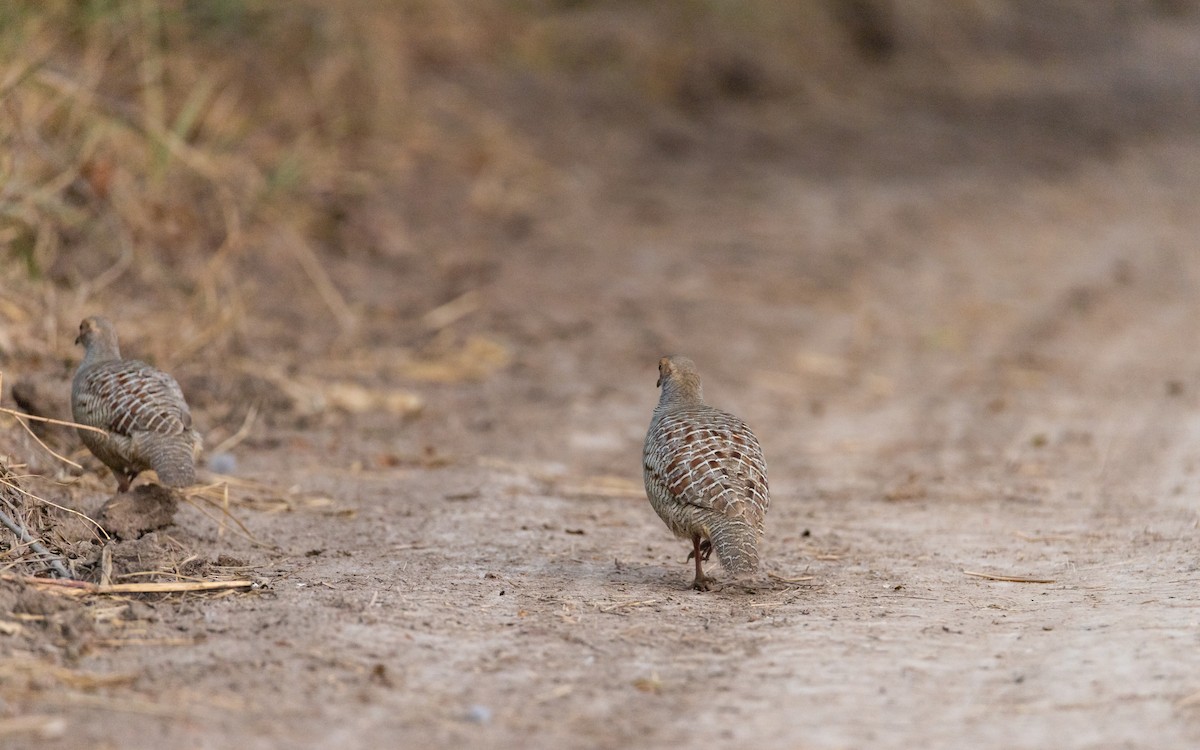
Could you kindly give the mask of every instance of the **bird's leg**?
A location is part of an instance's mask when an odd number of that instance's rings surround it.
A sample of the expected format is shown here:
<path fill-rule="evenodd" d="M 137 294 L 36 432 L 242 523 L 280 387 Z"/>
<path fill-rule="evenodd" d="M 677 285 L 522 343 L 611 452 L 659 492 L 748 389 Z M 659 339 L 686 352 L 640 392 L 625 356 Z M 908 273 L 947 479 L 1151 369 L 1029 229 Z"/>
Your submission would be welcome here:
<path fill-rule="evenodd" d="M 702 568 L 702 560 L 706 559 L 711 552 L 711 545 L 708 546 L 707 550 L 703 549 L 700 535 L 694 535 L 693 538 L 694 551 L 689 555 L 689 559 L 694 557 L 695 561 L 696 576 L 693 584 L 693 588 L 699 591 L 704 591 L 709 589 L 709 583 L 713 580 L 704 575 Z M 707 540 L 703 541 L 708 544 Z"/>
<path fill-rule="evenodd" d="M 704 562 L 708 562 L 710 558 L 712 550 L 712 546 L 710 540 L 706 539 L 702 539 L 699 546 L 700 557 Z M 696 556 L 696 551 L 694 550 L 687 555 L 687 560 L 690 561 Z"/>
<path fill-rule="evenodd" d="M 114 474 L 118 482 L 118 492 L 123 493 L 128 492 L 132 482 L 133 478 L 124 472 L 115 472 Z"/>

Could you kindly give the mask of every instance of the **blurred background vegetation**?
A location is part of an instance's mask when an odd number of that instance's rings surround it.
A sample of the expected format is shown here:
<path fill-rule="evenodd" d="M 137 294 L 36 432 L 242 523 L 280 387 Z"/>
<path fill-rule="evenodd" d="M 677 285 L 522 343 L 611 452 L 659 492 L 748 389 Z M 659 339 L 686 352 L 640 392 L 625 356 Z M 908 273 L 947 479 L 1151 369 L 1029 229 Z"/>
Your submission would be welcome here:
<path fill-rule="evenodd" d="M 901 106 L 934 107 L 1004 124 L 1003 92 L 1017 91 L 1029 76 L 1052 76 L 1060 60 L 1120 47 L 1133 18 L 1189 15 L 1196 4 L 1187 0 L 824 0 L 801 2 L 575 0 L 10 0 L 0 7 L 0 317 L 9 324 L 0 335 L 0 354 L 62 348 L 81 315 L 120 303 L 130 316 L 168 308 L 179 330 L 170 355 L 176 359 L 218 344 L 237 346 L 247 311 L 277 322 L 271 334 L 296 344 L 302 328 L 327 332 L 324 345 L 354 332 L 372 304 L 350 293 L 337 264 L 346 260 L 418 277 L 503 253 L 608 190 L 620 190 L 648 148 L 665 160 L 772 158 L 818 144 L 802 157 L 815 173 L 861 168 L 852 152 L 827 153 L 826 145 Z M 991 91 L 988 108 L 972 111 L 961 82 Z"/>

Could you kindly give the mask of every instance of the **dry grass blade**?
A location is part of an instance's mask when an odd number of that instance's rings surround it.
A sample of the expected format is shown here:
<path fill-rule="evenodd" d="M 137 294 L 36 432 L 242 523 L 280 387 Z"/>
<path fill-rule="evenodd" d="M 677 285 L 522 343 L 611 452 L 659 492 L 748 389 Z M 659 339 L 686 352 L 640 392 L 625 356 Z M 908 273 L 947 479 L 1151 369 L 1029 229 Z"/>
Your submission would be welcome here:
<path fill-rule="evenodd" d="M 108 434 L 103 430 L 89 425 L 85 425 L 70 421 L 59 420 L 51 418 L 38 416 L 16 411 L 5 407 L 0 407 L 0 413 L 6 413 L 20 420 L 28 419 L 46 423 L 93 431 L 103 435 Z"/>
<path fill-rule="evenodd" d="M 68 724 L 62 717 L 45 715 L 27 715 L 0 719 L 0 738 L 8 737 L 23 734 L 35 734 L 45 739 L 50 739 L 59 737 L 65 733 Z"/>
<path fill-rule="evenodd" d="M 70 98 L 103 118 L 126 127 L 151 139 L 168 150 L 171 156 L 198 174 L 213 182 L 218 182 L 223 178 L 219 166 L 204 152 L 191 146 L 159 124 L 145 121 L 137 112 L 123 102 L 104 97 L 63 73 L 46 68 L 36 70 L 35 77 L 38 82 L 50 89 Z"/>
<path fill-rule="evenodd" d="M 510 348 L 494 339 L 479 335 L 471 335 L 461 344 L 444 346 L 442 350 L 420 359 L 402 360 L 395 363 L 396 373 L 411 380 L 440 383 L 452 383 L 483 380 L 512 363 L 514 355 Z"/>
<path fill-rule="evenodd" d="M 209 260 L 206 275 L 210 281 L 216 276 L 218 268 L 223 265 L 230 255 L 241 249 L 243 242 L 243 234 L 241 213 L 238 209 L 238 204 L 227 185 L 219 185 L 216 194 L 223 214 L 225 229 L 225 239 Z"/>
<path fill-rule="evenodd" d="M 83 467 L 79 464 L 58 453 L 45 444 L 32 430 L 22 418 L 9 410 L 0 409 L 15 417 L 17 421 L 25 431 L 41 448 L 54 457 L 67 464 L 81 471 Z"/>
<path fill-rule="evenodd" d="M 93 642 L 97 646 L 111 648 L 162 646 L 168 647 L 185 646 L 193 646 L 198 642 L 197 638 L 178 637 L 174 638 L 113 638 L 99 639 Z"/>
<path fill-rule="evenodd" d="M 99 582 L 101 586 L 106 586 L 111 584 L 112 580 L 113 567 L 112 556 L 112 546 L 106 545 L 102 548 L 101 555 L 101 573 Z"/>
<path fill-rule="evenodd" d="M 185 361 L 220 337 L 233 329 L 238 325 L 240 312 L 237 305 L 223 305 L 218 308 L 216 319 L 197 332 L 164 357 L 163 362 L 165 367 L 169 369 L 178 363 Z"/>
<path fill-rule="evenodd" d="M 163 582 L 123 583 L 102 585 L 76 580 L 57 580 L 5 574 L 0 576 L 0 580 L 31 584 L 40 587 L 58 590 L 75 595 L 98 595 L 152 593 L 182 593 L 251 588 L 254 584 L 252 580 L 215 581 L 185 581 Z"/>
<path fill-rule="evenodd" d="M 650 599 L 646 600 L 641 600 L 622 602 L 599 608 L 599 612 L 612 612 L 621 609 L 657 603 L 658 599 Z"/>
<path fill-rule="evenodd" d="M 99 594 L 159 593 L 177 593 L 251 588 L 255 582 L 248 580 L 234 580 L 232 581 L 189 581 L 165 582 L 121 583 L 104 586 L 97 585 L 90 593 Z"/>
<path fill-rule="evenodd" d="M 983 579 L 1003 582 L 1024 583 L 1047 584 L 1056 583 L 1056 579 L 1051 579 L 1030 577 L 992 574 L 981 572 L 962 570 L 963 574 L 969 576 Z"/>
<path fill-rule="evenodd" d="M 249 434 L 253 427 L 258 414 L 258 408 L 257 404 L 251 404 L 244 419 L 242 424 L 235 433 L 223 441 L 210 452 L 213 456 L 230 450 L 242 442 Z"/>
<path fill-rule="evenodd" d="M 173 577 L 175 581 L 201 582 L 206 579 L 186 575 L 179 573 L 174 570 L 165 570 L 159 569 L 155 570 L 134 571 L 122 574 L 118 577 L 125 579 L 129 579 L 141 577 L 155 577 L 166 576 Z M 188 563 L 198 558 L 196 555 L 189 555 L 187 558 L 174 564 L 175 569 L 186 565 Z"/>
<path fill-rule="evenodd" d="M 356 316 L 344 297 L 330 278 L 317 254 L 302 237 L 295 233 L 289 233 L 283 244 L 309 278 L 321 299 L 344 331 L 352 330 L 356 322 Z"/>
<path fill-rule="evenodd" d="M 22 662 L 20 666 L 43 677 L 48 678 L 61 685 L 77 689 L 88 690 L 104 687 L 110 687 L 128 685 L 136 681 L 138 677 L 138 672 L 96 673 L 79 671 L 43 662 Z"/>
<path fill-rule="evenodd" d="M 237 488 L 249 493 L 259 493 L 269 496 L 269 501 L 261 501 L 241 496 L 233 504 L 258 510 L 281 511 L 292 511 L 298 508 L 327 508 L 336 503 L 333 499 L 318 495 L 301 493 L 298 487 L 284 488 L 248 478 L 222 475 L 220 482 L 197 488 L 191 491 L 191 496 L 199 496 L 213 506 L 229 506 L 228 487 Z"/>
<path fill-rule="evenodd" d="M 280 368 L 259 362 L 245 361 L 236 365 L 240 370 L 271 382 L 295 402 L 297 410 L 303 414 L 316 414 L 335 408 L 351 413 L 373 412 L 382 410 L 403 416 L 409 416 L 419 413 L 424 407 L 424 401 L 417 393 L 393 388 L 369 388 L 351 381 L 319 380 L 308 378 L 294 378 L 287 375 Z"/>
<path fill-rule="evenodd" d="M 48 52 L 42 54 L 22 67 L 16 68 L 0 82 L 0 101 L 4 100 L 9 94 L 44 67 L 47 62 L 53 59 L 53 52 Z"/>
<path fill-rule="evenodd" d="M 425 313 L 422 318 L 423 323 L 429 328 L 436 331 L 449 326 L 478 309 L 481 304 L 480 296 L 478 290 L 470 290 L 456 298 Z"/>
<path fill-rule="evenodd" d="M 1014 535 L 1023 540 L 1033 542 L 1066 542 L 1073 541 L 1079 538 L 1079 534 L 1043 534 L 1045 535 L 1030 534 L 1018 531 Z"/>
<path fill-rule="evenodd" d="M 179 719 L 189 716 L 188 711 L 175 706 L 162 705 L 145 700 L 129 699 L 116 699 L 103 695 L 96 695 L 85 693 L 68 693 L 64 694 L 50 694 L 43 699 L 44 702 L 62 707 L 80 706 L 97 709 L 107 713 L 128 713 Z"/>
<path fill-rule="evenodd" d="M 270 544 L 259 539 L 245 526 L 243 522 L 230 512 L 228 505 L 228 487 L 224 488 L 223 502 L 219 503 L 207 497 L 203 493 L 210 488 L 206 487 L 198 491 L 184 495 L 184 500 L 202 514 L 218 525 L 219 529 L 223 532 L 225 525 L 223 521 L 213 515 L 196 501 L 198 500 L 217 507 L 223 518 L 230 520 L 235 524 L 241 535 L 254 545 L 266 548 L 274 549 L 275 545 Z"/>
<path fill-rule="evenodd" d="M 796 583 L 809 582 L 814 580 L 816 576 L 786 577 L 772 572 L 768 572 L 768 577 L 774 580 L 787 583 Z"/>
<path fill-rule="evenodd" d="M 51 449 L 32 431 L 24 420 L 26 418 L 53 423 L 58 421 L 53 419 L 26 414 L 21 412 L 17 412 L 8 408 L 0 407 L 0 413 L 6 413 L 15 418 L 22 427 L 42 448 L 55 457 L 76 468 L 83 469 L 80 465 L 62 456 Z M 3 372 L 0 370 L 0 397 L 3 393 Z M 103 434 L 103 431 L 88 427 L 88 429 L 92 429 Z"/>
<path fill-rule="evenodd" d="M 96 294 L 120 278 L 132 265 L 134 258 L 134 249 L 133 242 L 124 226 L 111 215 L 107 215 L 105 221 L 120 247 L 120 255 L 110 266 L 90 281 L 81 286 L 80 293 L 80 299 L 87 299 Z"/>

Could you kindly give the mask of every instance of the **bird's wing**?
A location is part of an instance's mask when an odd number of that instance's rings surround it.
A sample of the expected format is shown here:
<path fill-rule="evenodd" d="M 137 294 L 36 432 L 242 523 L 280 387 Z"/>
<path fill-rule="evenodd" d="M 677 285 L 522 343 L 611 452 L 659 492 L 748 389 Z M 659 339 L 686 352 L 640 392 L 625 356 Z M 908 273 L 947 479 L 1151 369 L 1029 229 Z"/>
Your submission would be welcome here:
<path fill-rule="evenodd" d="M 765 513 L 769 497 L 761 450 L 758 441 L 745 423 L 733 415 L 707 408 L 701 416 L 685 413 L 669 415 L 660 422 L 659 465 L 664 467 L 664 477 L 668 492 L 680 502 L 715 511 L 730 518 L 745 518 L 757 524 Z"/>
<path fill-rule="evenodd" d="M 81 406 L 99 422 L 96 426 L 123 435 L 130 435 L 138 431 L 169 435 L 179 434 L 191 428 L 191 415 L 178 383 L 168 374 L 135 359 L 100 363 L 86 373 L 80 396 Z"/>

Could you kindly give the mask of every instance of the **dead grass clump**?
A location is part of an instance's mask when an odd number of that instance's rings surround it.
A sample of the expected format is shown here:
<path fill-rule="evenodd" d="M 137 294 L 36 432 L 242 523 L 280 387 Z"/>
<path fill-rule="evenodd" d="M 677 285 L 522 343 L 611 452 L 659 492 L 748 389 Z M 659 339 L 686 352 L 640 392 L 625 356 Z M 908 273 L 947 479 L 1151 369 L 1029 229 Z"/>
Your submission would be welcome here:
<path fill-rule="evenodd" d="M 364 312 L 334 273 L 338 257 L 363 257 L 437 276 L 438 258 L 458 252 L 483 253 L 537 233 L 539 220 L 587 198 L 569 190 L 576 161 L 601 158 L 610 139 L 595 140 L 596 113 L 618 127 L 645 128 L 657 108 L 700 119 L 719 110 L 782 99 L 793 112 L 820 110 L 831 99 L 854 94 L 853 79 L 892 61 L 923 57 L 951 65 L 969 49 L 1068 50 L 1078 37 L 1108 39 L 1104 32 L 1126 27 L 1128 13 L 1086 2 L 1046 4 L 1019 0 L 991 0 L 943 9 L 940 4 L 842 0 L 819 3 L 550 3 L 503 0 L 392 3 L 235 0 L 207 3 L 88 2 L 17 0 L 0 9 L 0 231 L 3 273 L 35 282 L 27 295 L 0 294 L 0 315 L 13 318 L 12 304 L 27 310 L 25 324 L 69 330 L 86 312 L 119 310 L 148 326 L 166 313 L 175 346 L 153 353 L 161 359 L 205 357 L 252 350 L 262 337 L 246 320 L 272 318 L 292 309 L 323 347 L 359 334 Z M 427 310 L 466 289 L 421 301 Z"/>

